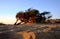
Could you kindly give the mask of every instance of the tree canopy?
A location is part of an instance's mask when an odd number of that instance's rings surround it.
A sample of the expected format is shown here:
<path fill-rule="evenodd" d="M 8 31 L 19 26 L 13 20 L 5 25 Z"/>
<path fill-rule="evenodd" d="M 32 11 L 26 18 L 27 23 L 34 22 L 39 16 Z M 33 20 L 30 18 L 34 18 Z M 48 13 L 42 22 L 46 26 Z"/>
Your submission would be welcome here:
<path fill-rule="evenodd" d="M 45 21 L 47 18 L 45 15 L 47 15 L 51 13 L 46 11 L 41 13 L 40 14 L 39 10 L 35 9 L 28 8 L 30 9 L 28 9 L 24 12 L 19 12 L 16 14 L 16 18 L 17 20 L 21 20 L 22 21 L 23 20 L 25 22 L 29 22 L 29 19 L 31 21 L 32 19 L 34 23 L 34 19 L 36 23 L 38 23 L 45 22 Z M 50 18 L 53 16 L 48 16 L 48 18 Z"/>

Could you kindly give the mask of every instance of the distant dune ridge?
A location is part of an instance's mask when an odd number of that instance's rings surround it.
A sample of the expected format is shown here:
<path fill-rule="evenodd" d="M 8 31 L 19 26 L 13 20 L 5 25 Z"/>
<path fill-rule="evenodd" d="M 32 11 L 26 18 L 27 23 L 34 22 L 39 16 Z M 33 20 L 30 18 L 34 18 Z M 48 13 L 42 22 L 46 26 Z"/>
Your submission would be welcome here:
<path fill-rule="evenodd" d="M 60 24 L 35 24 L 34 22 L 33 24 L 21 24 L 21 25 L 0 25 L 0 39 L 60 39 Z M 3 31 L 3 32 L 2 31 Z M 1 32 L 2 32 L 2 33 Z"/>

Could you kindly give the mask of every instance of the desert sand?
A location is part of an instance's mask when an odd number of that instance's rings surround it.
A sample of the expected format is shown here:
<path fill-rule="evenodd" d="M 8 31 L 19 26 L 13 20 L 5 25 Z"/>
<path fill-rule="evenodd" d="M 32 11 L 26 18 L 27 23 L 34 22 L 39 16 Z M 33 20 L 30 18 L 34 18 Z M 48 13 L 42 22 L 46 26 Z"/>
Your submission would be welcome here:
<path fill-rule="evenodd" d="M 35 24 L 26 24 L 14 25 L 0 25 L 0 39 L 60 39 L 60 24 L 37 24 L 33 23 Z"/>

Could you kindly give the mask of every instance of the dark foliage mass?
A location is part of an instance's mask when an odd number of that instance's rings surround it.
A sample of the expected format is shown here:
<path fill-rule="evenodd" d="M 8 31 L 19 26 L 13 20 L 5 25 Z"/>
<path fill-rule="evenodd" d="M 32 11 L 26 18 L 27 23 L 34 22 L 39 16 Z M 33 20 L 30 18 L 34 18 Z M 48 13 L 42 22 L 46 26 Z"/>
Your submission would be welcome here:
<path fill-rule="evenodd" d="M 4 23 L 0 23 L 0 25 L 6 25 Z"/>
<path fill-rule="evenodd" d="M 38 23 L 45 22 L 45 20 L 51 18 L 53 16 L 47 16 L 47 17 L 45 16 L 51 13 L 46 11 L 41 13 L 40 14 L 39 10 L 28 8 L 30 9 L 28 9 L 24 12 L 19 12 L 16 14 L 16 18 L 17 20 L 15 24 L 16 24 L 18 20 L 22 20 L 21 21 L 26 23 L 28 22 L 32 22 L 35 23 L 33 22 Z"/>

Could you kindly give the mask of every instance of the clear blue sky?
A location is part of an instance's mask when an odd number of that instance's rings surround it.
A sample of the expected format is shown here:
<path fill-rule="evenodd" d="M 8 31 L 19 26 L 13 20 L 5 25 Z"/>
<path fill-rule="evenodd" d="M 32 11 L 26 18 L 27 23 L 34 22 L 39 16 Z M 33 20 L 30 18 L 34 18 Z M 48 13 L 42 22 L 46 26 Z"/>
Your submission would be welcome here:
<path fill-rule="evenodd" d="M 9 18 L 14 19 L 17 12 L 26 10 L 27 9 L 31 7 L 32 8 L 37 9 L 41 12 L 46 11 L 50 11 L 53 16 L 52 18 L 60 18 L 60 0 L 0 0 L 0 19 L 5 18 L 7 18 L 6 21 L 8 18 L 11 19 Z"/>

